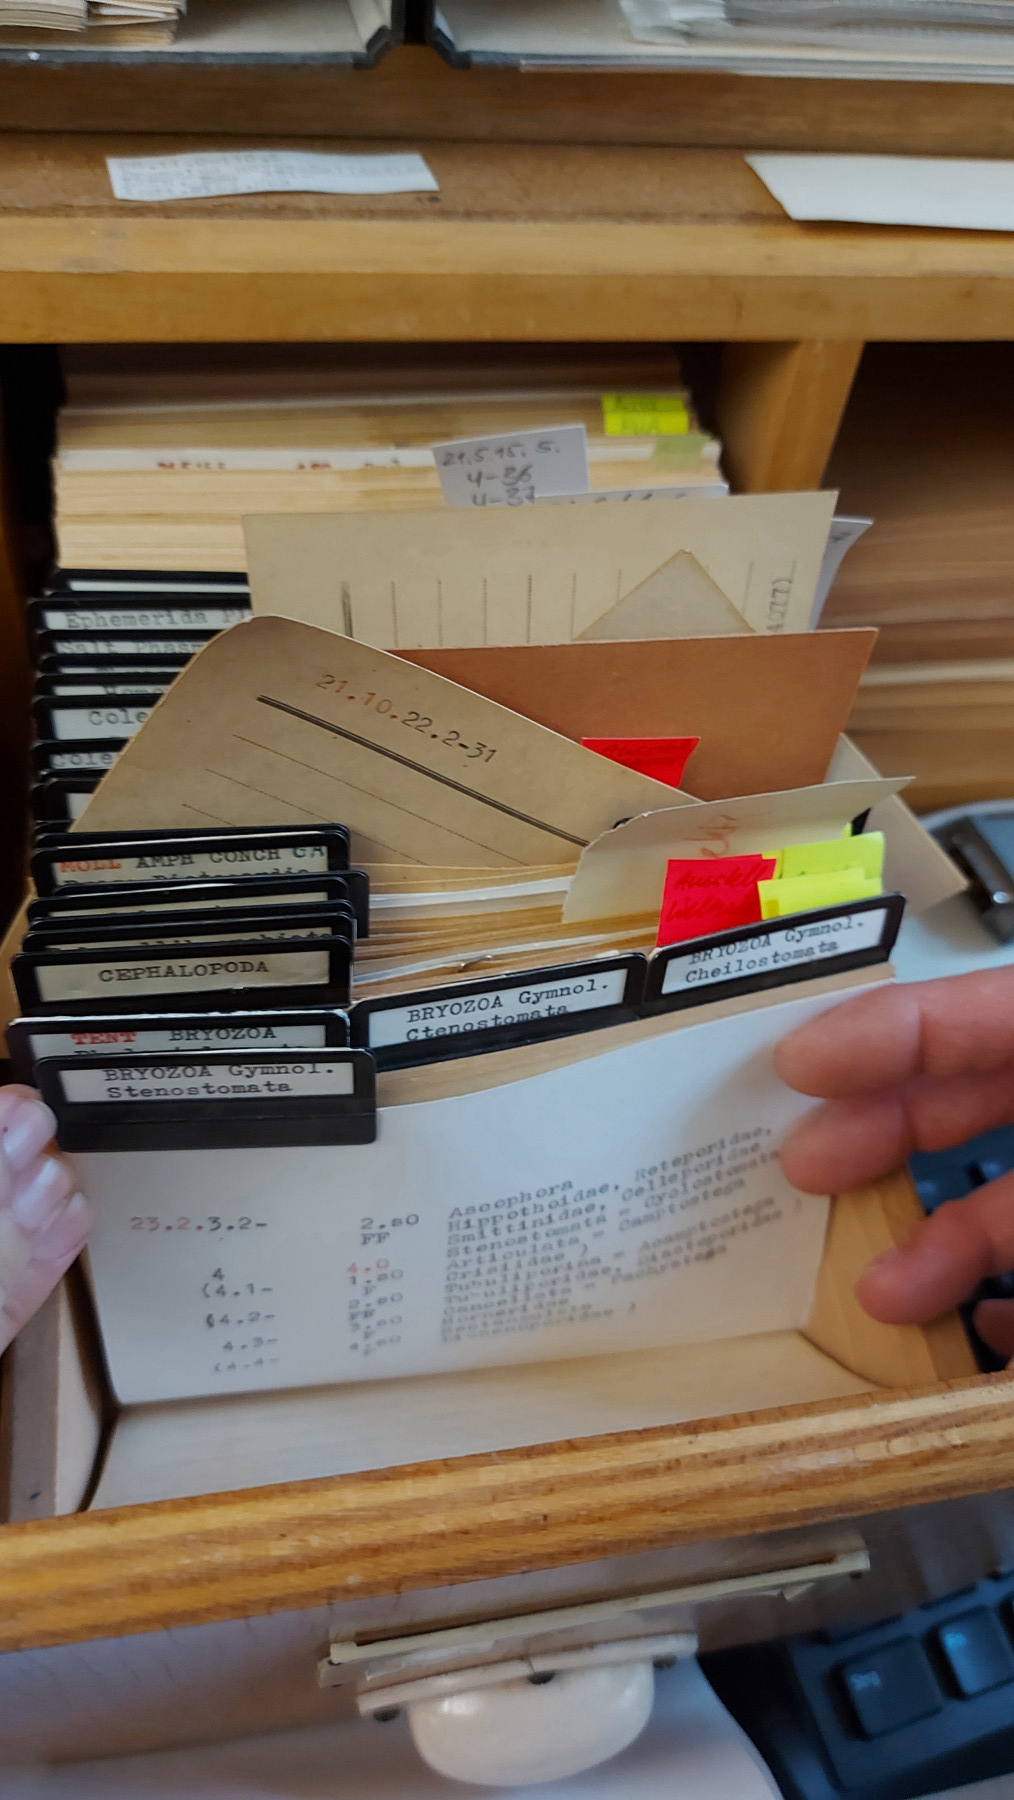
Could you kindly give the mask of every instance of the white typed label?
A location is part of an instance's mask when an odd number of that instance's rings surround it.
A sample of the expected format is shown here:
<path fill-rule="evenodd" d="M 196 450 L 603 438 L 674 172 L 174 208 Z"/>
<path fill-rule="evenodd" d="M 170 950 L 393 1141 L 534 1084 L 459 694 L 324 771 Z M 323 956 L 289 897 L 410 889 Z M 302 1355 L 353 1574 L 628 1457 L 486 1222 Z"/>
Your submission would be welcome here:
<path fill-rule="evenodd" d="M 349 1061 L 310 1063 L 284 1059 L 276 1063 L 242 1061 L 225 1065 L 172 1061 L 161 1067 L 140 1069 L 128 1059 L 120 1068 L 84 1068 L 61 1072 L 61 1084 L 68 1102 L 88 1104 L 220 1099 L 322 1097 L 348 1096 L 354 1093 L 354 1068 Z"/>
<path fill-rule="evenodd" d="M 172 678 L 163 672 L 158 677 L 141 671 L 131 680 L 110 681 L 92 680 L 77 682 L 71 679 L 64 682 L 55 682 L 51 690 L 54 697 L 79 698 L 86 701 L 89 696 L 96 697 L 122 695 L 133 696 L 140 692 L 149 693 L 163 693 Z"/>
<path fill-rule="evenodd" d="M 820 963 L 828 958 L 877 947 L 884 936 L 885 913 L 881 906 L 813 923 L 769 930 L 731 946 L 702 947 L 673 957 L 665 970 L 661 990 L 664 995 L 781 970 L 804 963 Z"/>
<path fill-rule="evenodd" d="M 322 844 L 207 851 L 182 851 L 171 854 L 122 855 L 61 861 L 53 866 L 56 886 L 109 885 L 212 879 L 239 874 L 296 874 L 322 872 L 328 868 L 327 846 Z"/>
<path fill-rule="evenodd" d="M 128 738 L 136 733 L 149 715 L 151 708 L 125 705 L 86 705 L 79 707 L 64 707 L 54 708 L 51 715 L 53 736 L 58 740 L 83 740 L 93 738 Z"/>
<path fill-rule="evenodd" d="M 226 908 L 243 910 L 258 909 L 262 906 L 298 906 L 327 903 L 331 897 L 325 891 L 311 891 L 297 895 L 264 893 L 250 896 L 229 894 L 221 897 L 209 898 L 186 895 L 181 898 L 175 893 L 156 893 L 149 902 L 131 902 L 130 913 L 168 912 L 179 906 L 186 911 L 193 911 L 198 905 L 201 912 Z M 104 896 L 100 907 L 60 903 L 59 912 L 47 916 L 45 924 L 54 925 L 68 918 L 86 918 L 100 912 L 104 923 L 115 923 Z"/>
<path fill-rule="evenodd" d="M 328 982 L 330 957 L 327 951 L 253 953 L 227 956 L 172 954 L 163 958 L 138 961 L 36 964 L 36 976 L 41 999 L 46 1003 L 160 992 L 194 993 L 246 988 L 324 985 Z"/>
<path fill-rule="evenodd" d="M 76 750 L 70 751 L 55 751 L 50 755 L 48 766 L 53 772 L 68 771 L 98 772 L 111 767 L 119 752 L 112 750 Z"/>
<path fill-rule="evenodd" d="M 250 610 L 247 606 L 183 607 L 151 607 L 141 608 L 132 607 L 74 610 L 45 610 L 43 616 L 46 629 L 51 631 L 98 632 L 134 630 L 145 631 L 184 630 L 217 631 L 248 618 Z"/>
<path fill-rule="evenodd" d="M 249 598 L 250 591 L 245 579 L 238 582 L 216 579 L 212 576 L 196 580 L 187 579 L 181 575 L 168 574 L 162 579 L 132 574 L 128 579 L 118 579 L 115 571 L 109 570 L 93 576 L 75 574 L 65 578 L 65 591 L 71 594 L 98 594 L 106 596 L 112 593 L 167 593 L 175 596 L 210 593 Z"/>
<path fill-rule="evenodd" d="M 227 929 L 201 934 L 201 944 L 275 942 L 294 939 L 300 940 L 331 936 L 331 926 L 282 927 L 276 930 L 250 930 L 238 922 Z M 178 929 L 166 934 L 151 937 L 132 933 L 116 940 L 118 947 L 148 947 L 184 944 L 193 946 L 194 936 L 182 922 Z M 83 941 L 65 942 L 61 936 L 58 943 L 49 942 L 52 947 L 68 951 L 92 950 L 96 948 L 94 937 Z"/>
<path fill-rule="evenodd" d="M 208 643 L 208 634 L 199 637 L 139 638 L 107 638 L 86 634 L 87 642 L 83 645 L 81 636 L 54 640 L 54 650 L 59 655 L 76 655 L 85 654 L 89 657 L 177 656 L 183 659 L 197 654 Z"/>
<path fill-rule="evenodd" d="M 168 156 L 106 159 L 113 194 L 120 200 L 147 202 L 272 192 L 315 192 L 337 194 L 380 194 L 439 191 L 439 184 L 421 155 L 410 152 L 387 154 L 340 154 L 274 150 L 193 153 Z"/>
<path fill-rule="evenodd" d="M 432 446 L 445 502 L 455 508 L 530 504 L 542 498 L 579 494 L 588 491 L 587 433 L 582 423 L 539 430 L 522 431 L 514 434 L 454 440 Z"/>
<path fill-rule="evenodd" d="M 594 1010 L 621 1003 L 627 979 L 627 969 L 610 969 L 569 978 L 561 974 L 545 980 L 494 988 L 450 998 L 419 998 L 410 1005 L 375 1011 L 368 1017 L 371 1049 L 480 1032 L 498 1031 L 511 1026 Z"/>
<path fill-rule="evenodd" d="M 195 1025 L 181 1022 L 178 1028 L 35 1032 L 30 1037 L 31 1052 L 34 1059 L 66 1057 L 91 1058 L 110 1055 L 121 1051 L 139 1055 L 186 1052 L 195 1053 L 217 1049 L 238 1049 L 260 1044 L 272 1050 L 326 1048 L 326 1028 L 324 1023 L 304 1024 L 265 1023 L 261 1025 L 211 1026 L 199 1020 Z"/>

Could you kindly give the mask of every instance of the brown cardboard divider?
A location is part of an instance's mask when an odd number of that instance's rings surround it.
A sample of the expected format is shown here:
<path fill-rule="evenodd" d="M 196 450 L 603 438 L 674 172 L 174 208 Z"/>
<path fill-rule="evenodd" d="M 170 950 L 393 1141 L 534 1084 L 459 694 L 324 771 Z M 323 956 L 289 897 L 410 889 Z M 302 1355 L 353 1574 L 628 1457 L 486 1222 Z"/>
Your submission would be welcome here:
<path fill-rule="evenodd" d="M 473 690 L 567 737 L 699 735 L 701 742 L 687 765 L 684 789 L 707 800 L 813 785 L 824 779 L 876 638 L 872 628 L 811 633 L 575 643 L 399 651 L 403 658 Z"/>

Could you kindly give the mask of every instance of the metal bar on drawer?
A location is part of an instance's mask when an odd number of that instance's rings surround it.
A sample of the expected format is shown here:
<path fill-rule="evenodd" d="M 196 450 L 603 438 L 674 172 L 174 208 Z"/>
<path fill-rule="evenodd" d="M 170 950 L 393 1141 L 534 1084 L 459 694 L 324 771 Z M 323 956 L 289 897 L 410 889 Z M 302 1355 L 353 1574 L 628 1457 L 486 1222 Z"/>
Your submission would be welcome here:
<path fill-rule="evenodd" d="M 819 1562 L 731 1577 L 458 1626 L 361 1644 L 354 1639 L 332 1641 L 329 1658 L 318 1664 L 321 1686 L 339 1685 L 353 1666 L 395 1659 L 421 1663 L 450 1656 L 464 1650 L 491 1652 L 502 1640 L 535 1638 L 588 1625 L 604 1624 L 614 1618 L 679 1605 L 713 1601 L 740 1596 L 789 1593 L 806 1585 L 866 1573 L 871 1565 L 868 1551 L 862 1545 Z"/>

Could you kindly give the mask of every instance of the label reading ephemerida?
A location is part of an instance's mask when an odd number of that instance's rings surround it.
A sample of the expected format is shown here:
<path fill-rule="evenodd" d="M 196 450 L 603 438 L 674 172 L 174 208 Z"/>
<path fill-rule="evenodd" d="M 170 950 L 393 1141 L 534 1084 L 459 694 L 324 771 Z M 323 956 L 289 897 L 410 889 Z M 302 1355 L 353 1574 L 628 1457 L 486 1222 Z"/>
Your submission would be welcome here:
<path fill-rule="evenodd" d="M 419 994 L 404 1006 L 380 1009 L 369 1016 L 369 1048 L 380 1048 L 478 1032 L 499 1031 L 507 1027 L 621 1004 L 629 974 L 626 966 L 568 978 L 563 970 L 550 978 L 489 988 L 448 998 Z"/>
<path fill-rule="evenodd" d="M 880 906 L 827 919 L 776 928 L 771 927 L 731 945 L 687 946 L 685 952 L 672 956 L 664 972 L 660 994 L 667 995 L 716 984 L 737 981 L 807 963 L 818 963 L 828 959 L 877 947 L 884 937 L 885 912 Z"/>
<path fill-rule="evenodd" d="M 84 1059 L 115 1054 L 119 1051 L 140 1055 L 186 1052 L 198 1054 L 206 1050 L 224 1050 L 260 1045 L 271 1050 L 327 1048 L 327 1029 L 324 1023 L 300 1024 L 281 1024 L 270 1022 L 230 1027 L 222 1025 L 209 1026 L 198 1020 L 195 1024 L 181 1021 L 179 1028 L 135 1029 L 48 1032 L 39 1030 L 30 1035 L 31 1054 L 36 1060 L 72 1056 Z"/>
<path fill-rule="evenodd" d="M 170 1061 L 160 1067 L 139 1067 L 128 1060 L 119 1068 L 88 1068 L 62 1071 L 60 1079 L 67 1102 L 82 1104 L 222 1099 L 322 1097 L 348 1096 L 354 1094 L 354 1069 L 350 1061 L 307 1062 L 286 1058 L 274 1063 L 239 1061 L 233 1064 Z"/>
<path fill-rule="evenodd" d="M 44 627 L 51 631 L 93 632 L 134 630 L 146 632 L 195 630 L 202 631 L 218 631 L 249 617 L 250 608 L 221 606 L 206 607 L 176 606 L 138 608 L 117 606 L 113 608 L 62 609 L 43 610 Z"/>
<path fill-rule="evenodd" d="M 40 997 L 45 1003 L 164 992 L 185 993 L 215 992 L 226 989 L 326 985 L 330 979 L 329 951 L 315 951 L 251 953 L 219 957 L 190 953 L 138 960 L 37 964 L 36 975 Z"/>
<path fill-rule="evenodd" d="M 183 850 L 164 855 L 152 854 L 127 855 L 119 853 L 114 857 L 82 857 L 53 864 L 56 887 L 107 885 L 210 879 L 240 874 L 256 873 L 280 875 L 326 872 L 328 868 L 328 851 L 325 843 L 308 845 L 265 845 L 216 850 Z"/>

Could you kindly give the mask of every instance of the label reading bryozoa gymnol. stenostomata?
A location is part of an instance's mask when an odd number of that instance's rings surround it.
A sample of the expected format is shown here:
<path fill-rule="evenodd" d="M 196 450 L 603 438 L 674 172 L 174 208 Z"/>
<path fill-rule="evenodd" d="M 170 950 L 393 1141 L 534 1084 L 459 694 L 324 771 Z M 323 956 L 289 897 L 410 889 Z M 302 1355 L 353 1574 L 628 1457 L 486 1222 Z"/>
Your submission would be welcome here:
<path fill-rule="evenodd" d="M 500 985 L 489 984 L 467 993 L 418 992 L 401 1005 L 372 1009 L 369 1016 L 369 1048 L 383 1048 L 475 1033 L 498 1032 L 508 1028 L 622 1004 L 629 977 L 628 965 L 574 973 L 560 968 L 547 978 L 541 970 L 524 982 L 514 978 Z"/>
<path fill-rule="evenodd" d="M 300 1062 L 298 1058 L 270 1061 L 247 1061 L 202 1063 L 197 1056 L 191 1063 L 173 1059 L 159 1067 L 127 1060 L 119 1067 L 88 1067 L 61 1071 L 60 1080 L 66 1100 L 72 1104 L 90 1104 L 195 1100 L 318 1098 L 353 1095 L 355 1088 L 354 1067 L 346 1060 Z"/>

